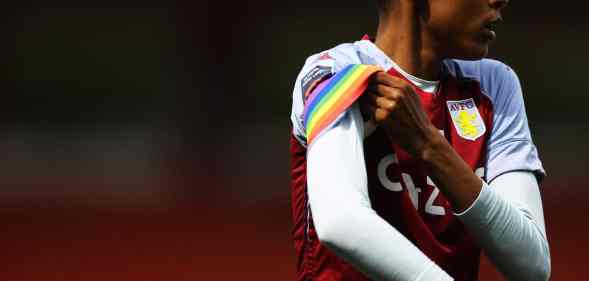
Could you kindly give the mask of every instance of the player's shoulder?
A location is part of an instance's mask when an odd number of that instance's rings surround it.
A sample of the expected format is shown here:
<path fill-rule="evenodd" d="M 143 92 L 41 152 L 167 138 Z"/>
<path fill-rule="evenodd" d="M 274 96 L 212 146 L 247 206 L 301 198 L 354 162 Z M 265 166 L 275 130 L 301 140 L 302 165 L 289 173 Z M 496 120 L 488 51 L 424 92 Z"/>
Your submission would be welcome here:
<path fill-rule="evenodd" d="M 521 92 L 519 79 L 515 71 L 508 65 L 498 60 L 485 58 L 485 59 L 471 61 L 454 59 L 446 60 L 444 64 L 448 72 L 459 80 L 463 79 L 474 80 L 479 82 L 482 92 L 494 101 L 516 93 Z"/>
<path fill-rule="evenodd" d="M 306 101 L 313 88 L 326 79 L 327 79 L 350 64 L 356 64 L 360 63 L 358 47 L 356 43 L 343 43 L 334 47 L 314 54 L 306 58 L 305 62 L 297 77 L 293 91 L 291 119 L 293 127 L 293 133 L 300 143 L 306 143 L 305 137 L 304 114 Z"/>
<path fill-rule="evenodd" d="M 306 58 L 302 68 L 297 76 L 294 94 L 296 96 L 306 93 L 316 83 L 334 74 L 349 64 L 358 63 L 358 57 L 355 44 L 353 43 L 343 43 L 329 49 L 313 54 Z"/>
<path fill-rule="evenodd" d="M 486 83 L 501 82 L 507 79 L 513 79 L 517 76 L 512 68 L 508 65 L 498 60 L 485 58 L 485 59 L 469 61 L 465 60 L 450 59 L 445 61 L 445 65 L 450 73 L 451 74 L 460 79 L 462 78 L 471 79 L 478 81 L 481 83 Z"/>
<path fill-rule="evenodd" d="M 328 67 L 332 68 L 332 72 L 336 72 L 347 65 L 355 63 L 360 63 L 360 59 L 358 53 L 358 47 L 356 43 L 343 43 L 336 46 L 311 55 L 306 60 L 301 72 L 303 74 L 310 71 L 314 68 L 318 66 Z"/>

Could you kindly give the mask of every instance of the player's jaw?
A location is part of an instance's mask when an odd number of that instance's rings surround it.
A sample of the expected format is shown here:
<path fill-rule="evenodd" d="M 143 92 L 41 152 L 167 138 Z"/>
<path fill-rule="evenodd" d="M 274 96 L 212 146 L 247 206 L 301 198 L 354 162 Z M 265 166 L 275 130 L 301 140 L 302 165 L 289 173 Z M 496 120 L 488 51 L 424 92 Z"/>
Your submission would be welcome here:
<path fill-rule="evenodd" d="M 448 55 L 455 58 L 468 59 L 479 59 L 487 56 L 490 43 L 494 41 L 497 37 L 496 28 L 503 21 L 499 13 L 493 13 L 479 20 L 473 22 L 470 28 L 466 29 L 462 36 L 457 39 L 457 45 L 450 49 L 450 54 Z"/>
<path fill-rule="evenodd" d="M 433 36 L 437 42 L 444 42 L 438 45 L 443 56 L 447 58 L 471 59 L 479 59 L 485 57 L 488 53 L 489 45 L 496 37 L 496 27 L 502 21 L 501 16 L 501 11 L 507 4 L 508 0 L 430 0 L 430 16 L 428 24 Z"/>

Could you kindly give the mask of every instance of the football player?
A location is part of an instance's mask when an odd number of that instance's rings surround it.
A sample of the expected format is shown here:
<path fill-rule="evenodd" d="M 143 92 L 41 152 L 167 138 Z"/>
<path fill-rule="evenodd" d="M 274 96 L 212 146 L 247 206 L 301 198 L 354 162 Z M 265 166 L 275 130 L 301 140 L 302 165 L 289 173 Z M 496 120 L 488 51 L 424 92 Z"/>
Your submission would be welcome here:
<path fill-rule="evenodd" d="M 295 247 L 298 255 L 297 280 L 396 280 L 400 281 L 435 280 L 477 280 L 481 249 L 508 280 L 548 280 L 550 273 L 550 257 L 544 222 L 539 182 L 545 173 L 529 130 L 520 83 L 516 74 L 508 65 L 485 58 L 508 0 L 378 0 L 379 24 L 375 37 L 344 44 L 309 57 L 297 78 L 293 92 L 291 152 L 291 184 Z"/>

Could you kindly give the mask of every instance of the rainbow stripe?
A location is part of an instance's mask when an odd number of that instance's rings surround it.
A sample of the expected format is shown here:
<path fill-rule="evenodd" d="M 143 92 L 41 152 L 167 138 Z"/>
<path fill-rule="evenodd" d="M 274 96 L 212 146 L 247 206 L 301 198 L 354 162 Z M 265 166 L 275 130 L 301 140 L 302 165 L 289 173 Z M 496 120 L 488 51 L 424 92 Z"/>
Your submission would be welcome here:
<path fill-rule="evenodd" d="M 304 122 L 306 129 L 307 141 L 308 145 L 343 112 L 357 100 L 362 94 L 368 86 L 368 78 L 373 74 L 381 70 L 379 67 L 368 65 L 352 64 L 347 66 L 330 79 L 325 86 L 317 89 L 311 94 L 305 106 L 304 115 Z"/>

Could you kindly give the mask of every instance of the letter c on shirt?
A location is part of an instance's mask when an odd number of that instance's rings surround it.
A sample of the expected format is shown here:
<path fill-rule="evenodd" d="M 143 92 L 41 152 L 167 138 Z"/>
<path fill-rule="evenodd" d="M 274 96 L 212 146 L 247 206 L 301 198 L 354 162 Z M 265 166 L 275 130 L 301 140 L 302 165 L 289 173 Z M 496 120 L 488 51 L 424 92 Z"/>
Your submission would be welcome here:
<path fill-rule="evenodd" d="M 402 191 L 403 188 L 400 182 L 394 182 L 389 179 L 387 175 L 387 170 L 390 165 L 395 164 L 399 164 L 399 160 L 395 154 L 389 154 L 380 161 L 378 165 L 378 177 L 381 184 L 387 189 L 391 191 L 398 192 Z"/>

